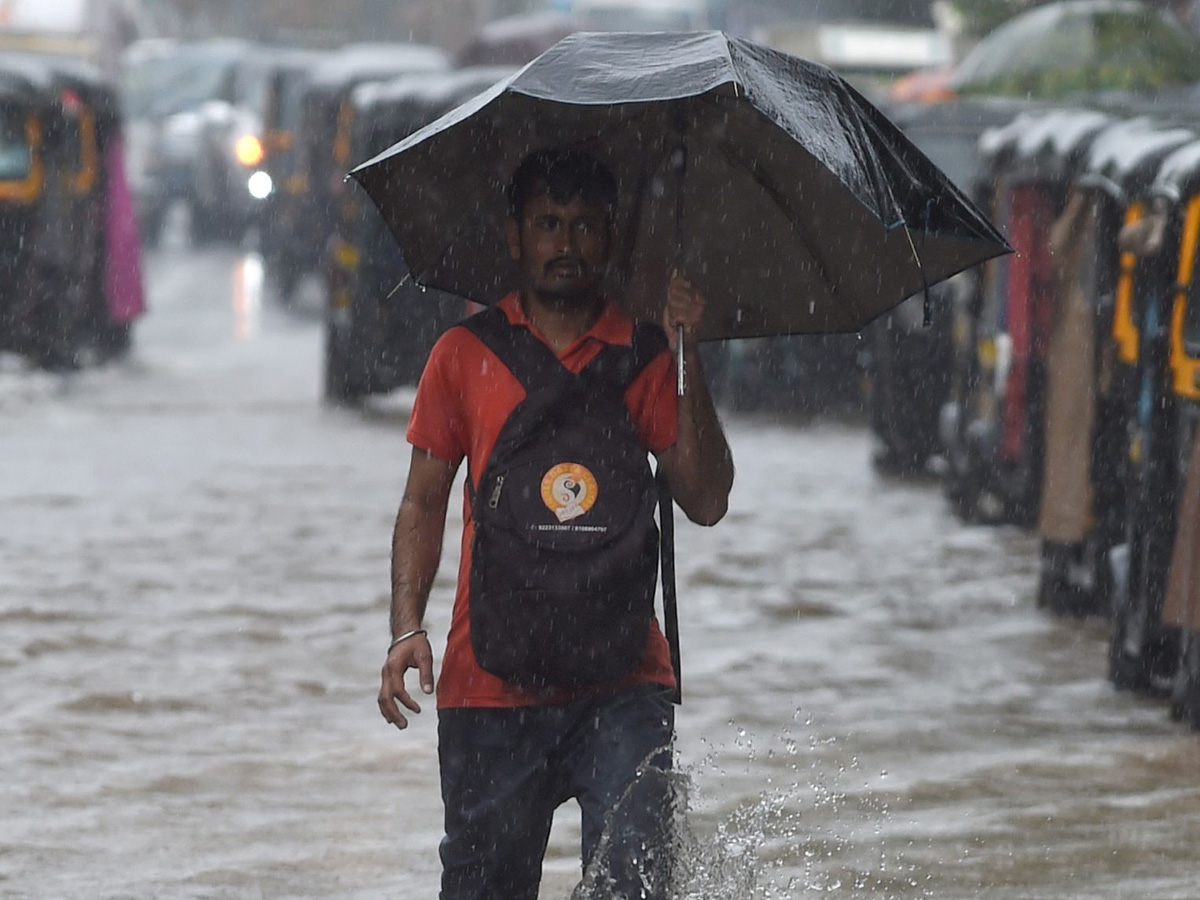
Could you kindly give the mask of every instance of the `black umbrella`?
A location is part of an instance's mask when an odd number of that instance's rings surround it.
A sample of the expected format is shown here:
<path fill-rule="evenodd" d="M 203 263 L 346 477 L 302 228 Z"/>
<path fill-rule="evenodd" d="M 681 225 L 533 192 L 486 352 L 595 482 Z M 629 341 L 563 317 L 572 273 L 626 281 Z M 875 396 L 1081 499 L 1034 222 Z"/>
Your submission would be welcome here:
<path fill-rule="evenodd" d="M 552 147 L 584 148 L 612 168 L 619 185 L 618 240 L 610 275 L 615 294 L 634 317 L 659 321 L 671 269 L 678 267 L 709 300 L 702 339 L 854 331 L 922 288 L 1010 249 L 976 207 L 870 103 L 827 68 L 716 32 L 691 34 L 575 34 L 561 41 L 523 69 L 351 172 L 379 208 L 401 247 L 415 282 L 491 304 L 517 283 L 504 241 L 505 188 L 517 164 L 531 151 Z"/>

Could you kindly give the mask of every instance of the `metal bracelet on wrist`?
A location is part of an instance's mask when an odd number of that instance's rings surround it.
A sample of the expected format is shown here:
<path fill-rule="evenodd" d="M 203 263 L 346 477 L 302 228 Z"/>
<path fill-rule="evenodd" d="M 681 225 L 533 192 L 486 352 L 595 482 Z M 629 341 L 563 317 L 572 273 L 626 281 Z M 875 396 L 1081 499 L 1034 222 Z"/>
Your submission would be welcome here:
<path fill-rule="evenodd" d="M 424 629 L 415 629 L 399 636 L 393 639 L 389 645 L 387 652 L 388 654 L 399 644 L 409 639 L 418 635 L 427 635 L 427 631 Z"/>

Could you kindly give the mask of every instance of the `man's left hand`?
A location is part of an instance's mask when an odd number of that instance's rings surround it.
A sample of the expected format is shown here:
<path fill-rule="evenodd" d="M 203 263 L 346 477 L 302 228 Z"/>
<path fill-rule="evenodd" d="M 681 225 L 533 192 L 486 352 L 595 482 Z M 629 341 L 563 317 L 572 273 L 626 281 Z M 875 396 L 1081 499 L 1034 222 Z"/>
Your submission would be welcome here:
<path fill-rule="evenodd" d="M 703 319 L 706 302 L 703 296 L 689 281 L 677 271 L 672 274 L 669 284 L 667 302 L 664 308 L 663 325 L 672 353 L 676 352 L 679 326 L 683 328 L 685 352 L 697 348 L 695 334 Z"/>

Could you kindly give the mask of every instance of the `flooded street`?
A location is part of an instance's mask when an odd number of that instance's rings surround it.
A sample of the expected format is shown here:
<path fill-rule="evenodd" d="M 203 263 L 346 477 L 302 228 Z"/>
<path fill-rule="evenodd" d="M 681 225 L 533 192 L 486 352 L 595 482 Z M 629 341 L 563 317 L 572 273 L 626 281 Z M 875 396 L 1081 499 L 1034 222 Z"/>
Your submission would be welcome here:
<path fill-rule="evenodd" d="M 260 264 L 229 249 L 196 251 L 169 245 L 148 259 L 150 309 L 129 362 L 61 380 L 0 359 L 0 686 L 0 810 L 0 898 L 137 898 L 435 898 L 441 829 L 432 702 L 404 734 L 382 721 L 375 701 L 387 633 L 388 541 L 407 466 L 404 393 L 355 412 L 319 403 L 321 327 L 314 305 L 286 312 L 263 295 Z M 1106 624 L 1055 620 L 1035 609 L 1036 540 L 1018 530 L 962 526 L 933 483 L 885 480 L 871 471 L 867 428 L 854 424 L 799 424 L 733 416 L 727 424 L 739 472 L 727 519 L 713 530 L 679 524 L 678 553 L 684 680 L 677 757 L 692 783 L 690 897 L 977 898 L 1195 898 L 1200 867 L 1200 739 L 1167 720 L 1165 704 L 1114 693 L 1104 680 Z M 565 900 L 578 877 L 578 821 L 570 806 L 555 823 L 541 896 Z M 458 541 L 448 540 L 427 623 L 439 653 L 449 620 Z M 452 503 L 449 527 L 457 535 L 459 503 Z"/>

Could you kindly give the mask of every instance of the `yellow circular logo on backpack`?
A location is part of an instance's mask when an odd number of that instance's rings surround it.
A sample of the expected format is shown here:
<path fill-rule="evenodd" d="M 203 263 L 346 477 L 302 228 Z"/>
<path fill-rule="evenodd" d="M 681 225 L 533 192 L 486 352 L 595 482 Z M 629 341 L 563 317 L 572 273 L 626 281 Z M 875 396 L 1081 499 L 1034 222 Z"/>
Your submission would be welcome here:
<path fill-rule="evenodd" d="M 541 486 L 541 494 L 544 503 L 556 516 L 560 523 L 564 523 L 583 515 L 592 508 L 598 495 L 598 484 L 592 472 L 584 466 L 577 463 L 565 462 L 554 466 L 544 475 Z"/>

